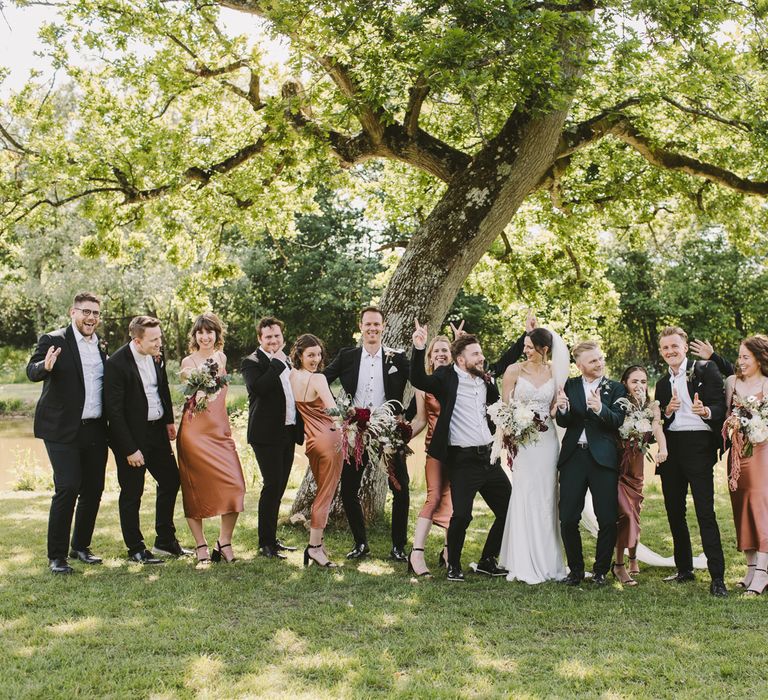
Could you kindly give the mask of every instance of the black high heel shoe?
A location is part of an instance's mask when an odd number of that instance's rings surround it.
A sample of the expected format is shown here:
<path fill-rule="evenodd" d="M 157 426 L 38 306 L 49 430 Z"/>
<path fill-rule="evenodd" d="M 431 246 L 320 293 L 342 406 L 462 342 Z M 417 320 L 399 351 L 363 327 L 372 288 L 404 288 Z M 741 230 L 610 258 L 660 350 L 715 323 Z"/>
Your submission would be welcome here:
<path fill-rule="evenodd" d="M 211 558 L 208 557 L 200 558 L 196 555 L 197 559 L 196 564 L 206 564 L 211 562 Z M 204 548 L 208 548 L 207 542 L 196 546 L 196 552 Z"/>
<path fill-rule="evenodd" d="M 622 585 L 629 586 L 634 586 L 638 585 L 638 582 L 634 580 L 630 574 L 628 573 L 624 564 L 616 564 L 614 561 L 611 566 L 611 571 L 613 578 L 620 582 Z M 616 568 L 622 568 L 626 571 L 627 578 L 623 579 L 618 576 L 616 572 Z"/>
<path fill-rule="evenodd" d="M 411 561 L 411 554 L 415 551 L 419 551 L 423 552 L 425 548 L 419 548 L 413 547 L 407 559 L 408 567 L 408 572 L 413 574 L 418 577 L 431 577 L 431 572 L 427 569 L 421 573 L 417 573 L 414 568 Z M 442 562 L 442 556 L 441 559 Z"/>
<path fill-rule="evenodd" d="M 230 542 L 222 545 L 217 539 L 216 546 L 211 553 L 211 560 L 216 563 L 224 562 L 225 563 L 232 563 L 238 560 L 234 557 L 229 560 L 224 557 L 222 552 L 223 548 L 228 547 L 232 550 Z"/>
<path fill-rule="evenodd" d="M 329 560 L 324 564 L 320 564 L 317 560 L 310 556 L 309 549 L 315 549 L 322 548 L 324 544 L 320 543 L 315 545 L 307 545 L 304 551 L 304 556 L 303 561 L 304 567 L 308 567 L 311 562 L 318 566 L 325 568 L 335 568 L 338 566 Z"/>

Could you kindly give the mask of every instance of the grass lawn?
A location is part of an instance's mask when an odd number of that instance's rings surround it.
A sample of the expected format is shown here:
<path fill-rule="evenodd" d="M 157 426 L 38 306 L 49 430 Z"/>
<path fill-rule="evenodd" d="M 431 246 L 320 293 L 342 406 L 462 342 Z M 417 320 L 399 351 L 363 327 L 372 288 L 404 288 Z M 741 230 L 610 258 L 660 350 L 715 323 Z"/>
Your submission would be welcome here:
<path fill-rule="evenodd" d="M 410 580 L 404 566 L 383 559 L 390 546 L 384 523 L 370 534 L 375 558 L 332 571 L 302 566 L 300 550 L 284 563 L 256 558 L 256 489 L 251 489 L 235 540 L 240 562 L 197 571 L 190 560 L 172 561 L 158 568 L 127 564 L 119 530 L 115 492 L 105 494 L 93 548 L 107 559 L 101 567 L 78 566 L 76 575 L 56 578 L 46 571 L 45 541 L 49 493 L 0 493 L 0 619 L 2 698 L 95 697 L 210 698 L 275 697 L 308 698 L 390 696 L 399 697 L 712 697 L 764 695 L 768 654 L 765 642 L 767 598 L 747 599 L 733 592 L 725 601 L 709 597 L 706 573 L 691 585 L 663 584 L 665 570 L 644 568 L 638 587 L 569 588 L 553 583 L 533 587 L 469 574 L 467 584 L 448 584 L 440 573 L 432 580 Z M 643 542 L 661 553 L 672 551 L 656 480 L 647 486 Z M 727 555 L 729 587 L 741 574 L 741 558 L 735 549 L 729 502 L 719 473 L 718 511 Z M 490 518 L 478 501 L 464 556 L 464 566 L 478 557 Z M 333 527 L 326 538 L 329 551 L 339 562 L 351 541 L 345 529 Z M 301 547 L 307 538 L 302 529 L 283 524 L 278 536 Z M 148 485 L 142 516 L 145 534 L 150 542 L 153 498 Z M 441 542 L 436 532 L 428 545 L 428 558 L 433 564 Z M 177 521 L 182 542 L 192 544 L 179 507 Z M 424 497 L 414 494 L 412 519 Z M 594 540 L 584 535 L 588 553 L 594 551 Z"/>

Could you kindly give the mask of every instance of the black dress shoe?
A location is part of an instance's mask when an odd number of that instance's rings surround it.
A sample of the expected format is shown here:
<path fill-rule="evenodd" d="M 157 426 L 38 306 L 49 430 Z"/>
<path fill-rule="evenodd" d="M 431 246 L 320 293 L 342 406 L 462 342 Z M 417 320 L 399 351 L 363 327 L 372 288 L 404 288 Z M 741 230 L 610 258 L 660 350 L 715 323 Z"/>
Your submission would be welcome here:
<path fill-rule="evenodd" d="M 293 546 L 285 545 L 278 540 L 276 540 L 273 546 L 274 550 L 279 552 L 284 551 L 295 551 L 298 549 Z"/>
<path fill-rule="evenodd" d="M 87 564 L 102 564 L 102 559 L 96 556 L 91 552 L 90 548 L 86 548 L 82 550 L 78 550 L 72 549 L 70 552 L 70 557 L 75 558 Z"/>
<path fill-rule="evenodd" d="M 408 558 L 403 548 L 393 546 L 388 557 L 392 560 L 399 562 L 407 562 Z"/>
<path fill-rule="evenodd" d="M 602 586 L 606 585 L 608 581 L 605 573 L 593 573 L 592 579 L 592 584 L 598 586 Z"/>
<path fill-rule="evenodd" d="M 577 571 L 571 571 L 565 578 L 561 580 L 561 584 L 562 583 L 569 586 L 580 586 L 584 579 L 584 573 Z"/>
<path fill-rule="evenodd" d="M 465 582 L 465 578 L 462 570 L 460 567 L 451 565 L 449 564 L 447 568 L 447 580 L 450 582 Z"/>
<path fill-rule="evenodd" d="M 266 545 L 259 548 L 259 556 L 270 558 L 274 558 L 283 560 L 288 558 L 286 556 L 278 552 L 274 547 L 275 546 Z"/>
<path fill-rule="evenodd" d="M 356 544 L 354 548 L 349 552 L 347 553 L 346 558 L 350 560 L 360 559 L 366 557 L 370 553 L 370 549 L 367 543 L 363 543 L 359 544 Z"/>
<path fill-rule="evenodd" d="M 49 568 L 52 574 L 72 574 L 74 570 L 69 564 L 67 558 L 58 558 L 49 560 Z"/>
<path fill-rule="evenodd" d="M 178 541 L 174 541 L 173 543 L 163 544 L 155 543 L 152 549 L 152 553 L 176 557 L 189 556 L 194 554 L 193 550 L 190 550 L 182 547 Z"/>
<path fill-rule="evenodd" d="M 499 577 L 506 576 L 510 571 L 498 566 L 495 557 L 487 557 L 489 558 L 482 559 L 478 562 L 475 569 L 476 573 L 482 574 L 494 577 Z"/>
<path fill-rule="evenodd" d="M 128 560 L 145 565 L 150 565 L 163 564 L 164 560 L 153 557 L 151 552 L 147 549 L 128 555 Z"/>
<path fill-rule="evenodd" d="M 682 583 L 686 582 L 695 581 L 695 576 L 693 571 L 682 571 L 675 574 L 668 576 L 663 579 L 664 582 L 671 582 Z"/>
<path fill-rule="evenodd" d="M 727 589 L 723 579 L 721 578 L 715 578 L 711 580 L 710 589 L 710 594 L 716 597 L 727 597 Z"/>

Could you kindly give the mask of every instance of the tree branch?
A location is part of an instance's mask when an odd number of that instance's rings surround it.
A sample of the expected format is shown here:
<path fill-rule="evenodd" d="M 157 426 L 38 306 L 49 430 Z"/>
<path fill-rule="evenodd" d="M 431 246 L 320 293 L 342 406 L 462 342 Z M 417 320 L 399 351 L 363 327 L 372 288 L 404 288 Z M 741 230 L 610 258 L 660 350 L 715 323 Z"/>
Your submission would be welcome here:
<path fill-rule="evenodd" d="M 629 116 L 619 111 L 629 104 L 636 104 L 639 98 L 632 98 L 564 132 L 556 159 L 568 156 L 588 145 L 610 135 L 620 140 L 635 150 L 651 164 L 669 170 L 676 171 L 699 177 L 741 193 L 751 195 L 768 196 L 768 181 L 755 181 L 740 176 L 722 167 L 675 152 L 656 144 L 637 129 Z"/>
<path fill-rule="evenodd" d="M 698 109 L 693 107 L 689 107 L 667 96 L 662 96 L 663 100 L 677 109 L 684 112 L 695 116 L 699 116 L 705 118 L 748 132 L 752 132 L 755 128 L 750 124 L 742 120 L 724 118 L 708 108 L 704 108 Z"/>
<path fill-rule="evenodd" d="M 15 148 L 18 155 L 28 154 L 39 155 L 34 151 L 28 149 L 20 143 L 17 139 L 13 137 L 7 129 L 0 122 L 0 135 Z"/>
<path fill-rule="evenodd" d="M 601 5 L 595 0 L 580 0 L 580 1 L 563 4 L 550 1 L 543 1 L 530 4 L 524 9 L 531 10 L 543 9 L 560 12 L 589 12 L 596 9 Z"/>
<path fill-rule="evenodd" d="M 406 133 L 410 136 L 414 136 L 418 127 L 419 118 L 423 103 L 430 90 L 423 76 L 419 75 L 415 83 L 409 90 L 409 101 L 405 113 L 403 123 Z"/>

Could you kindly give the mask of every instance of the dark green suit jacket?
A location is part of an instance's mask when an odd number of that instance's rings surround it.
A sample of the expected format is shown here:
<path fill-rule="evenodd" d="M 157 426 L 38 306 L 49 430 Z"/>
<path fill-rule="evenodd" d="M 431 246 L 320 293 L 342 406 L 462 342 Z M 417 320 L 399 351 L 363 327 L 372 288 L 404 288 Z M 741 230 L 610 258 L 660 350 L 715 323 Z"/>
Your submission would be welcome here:
<path fill-rule="evenodd" d="M 625 413 L 615 401 L 627 395 L 623 384 L 603 377 L 599 386 L 602 407 L 600 413 L 596 414 L 587 407 L 581 376 L 566 380 L 564 390 L 569 400 L 570 408 L 566 413 L 557 412 L 556 421 L 559 426 L 567 428 L 562 443 L 557 467 L 562 466 L 576 450 L 580 435 L 585 430 L 591 455 L 600 465 L 613 469 L 618 469 L 618 429 L 624 421 Z"/>

